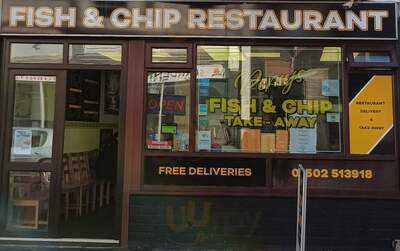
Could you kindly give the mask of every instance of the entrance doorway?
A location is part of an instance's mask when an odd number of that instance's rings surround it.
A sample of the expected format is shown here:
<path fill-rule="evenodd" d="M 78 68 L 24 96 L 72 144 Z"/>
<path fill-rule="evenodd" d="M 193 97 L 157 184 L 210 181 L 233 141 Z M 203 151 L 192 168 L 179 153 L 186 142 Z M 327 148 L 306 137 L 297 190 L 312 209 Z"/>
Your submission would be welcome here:
<path fill-rule="evenodd" d="M 75 238 L 118 239 L 116 225 L 116 193 L 118 160 L 119 98 L 120 71 L 114 70 L 69 70 L 67 74 L 66 99 L 62 170 L 61 201 L 61 210 L 59 215 L 60 229 L 60 235 L 64 237 Z"/>
<path fill-rule="evenodd" d="M 92 59 L 112 65 L 117 57 L 121 63 L 121 54 L 108 52 L 102 54 L 92 50 L 89 54 L 82 44 L 67 54 L 71 58 L 62 60 L 69 63 L 78 60 L 82 67 L 70 67 L 65 63 L 56 70 L 24 70 L 10 68 L 8 72 L 7 91 L 7 120 L 5 128 L 4 154 L 1 183 L 0 224 L 1 239 L 37 238 L 37 240 L 56 241 L 62 237 L 64 241 L 93 243 L 97 241 L 104 244 L 119 244 L 120 212 L 121 206 L 117 203 L 120 189 L 118 189 L 119 159 L 120 99 L 121 65 L 108 66 L 86 65 Z M 86 53 L 86 57 L 79 57 Z"/>
<path fill-rule="evenodd" d="M 58 221 L 57 212 L 58 205 L 57 196 L 59 172 L 59 165 L 61 158 L 63 136 L 62 125 L 64 118 L 65 72 L 59 71 L 12 70 L 10 74 L 8 85 L 8 109 L 7 131 L 5 141 L 5 157 L 3 175 L 3 191 L 8 191 L 8 196 L 3 196 L 3 216 L 3 225 L 7 235 L 16 236 L 29 236 L 33 233 L 40 235 L 55 233 Z"/>

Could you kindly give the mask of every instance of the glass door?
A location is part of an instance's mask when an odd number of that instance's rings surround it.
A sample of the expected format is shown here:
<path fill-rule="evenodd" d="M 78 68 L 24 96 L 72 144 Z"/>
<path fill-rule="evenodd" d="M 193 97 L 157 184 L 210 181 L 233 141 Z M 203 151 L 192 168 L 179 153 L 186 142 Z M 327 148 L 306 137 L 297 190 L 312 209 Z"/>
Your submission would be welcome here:
<path fill-rule="evenodd" d="M 1 220 L 4 235 L 29 237 L 55 235 L 57 231 L 58 194 L 60 179 L 59 171 L 61 166 L 62 158 L 63 127 L 65 99 L 65 71 L 37 71 L 15 70 L 10 72 L 8 84 L 7 129 L 4 145 L 5 151 L 2 190 L 2 211 Z"/>

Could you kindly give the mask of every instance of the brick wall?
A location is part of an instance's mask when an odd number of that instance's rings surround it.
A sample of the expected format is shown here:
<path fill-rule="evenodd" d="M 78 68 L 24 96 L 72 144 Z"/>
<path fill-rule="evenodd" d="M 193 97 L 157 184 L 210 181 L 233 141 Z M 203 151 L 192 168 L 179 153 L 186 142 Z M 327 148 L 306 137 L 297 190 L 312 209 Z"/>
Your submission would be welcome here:
<path fill-rule="evenodd" d="M 210 249 L 237 250 L 294 250 L 294 245 L 296 209 L 296 200 L 283 198 L 220 197 L 185 197 L 163 196 L 132 196 L 130 203 L 129 244 L 131 250 L 149 250 L 153 249 L 170 250 L 206 250 Z M 310 199 L 308 203 L 307 234 L 307 250 L 392 250 L 391 241 L 396 238 L 400 239 L 400 202 L 383 200 L 325 199 Z"/>

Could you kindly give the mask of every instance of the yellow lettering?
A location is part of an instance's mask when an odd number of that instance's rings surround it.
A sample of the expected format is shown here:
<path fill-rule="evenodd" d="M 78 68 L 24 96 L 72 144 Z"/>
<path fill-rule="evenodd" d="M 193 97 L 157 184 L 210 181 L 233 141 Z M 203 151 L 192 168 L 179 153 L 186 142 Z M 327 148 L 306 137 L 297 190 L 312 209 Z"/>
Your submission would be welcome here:
<path fill-rule="evenodd" d="M 292 117 L 286 118 L 285 116 L 284 121 L 286 125 L 286 127 L 293 128 L 297 127 L 297 126 L 299 122 L 299 117 Z"/>
<path fill-rule="evenodd" d="M 312 114 L 313 112 L 313 105 L 312 101 L 304 100 L 305 101 L 299 100 L 297 102 L 297 113 L 300 114 L 305 114 L 304 111 L 308 112 L 306 113 L 308 114 Z"/>
<path fill-rule="evenodd" d="M 240 110 L 239 101 L 236 99 L 229 99 L 227 103 L 228 107 L 228 111 L 234 113 L 238 113 Z"/>
<path fill-rule="evenodd" d="M 265 99 L 263 102 L 263 112 L 266 113 L 275 113 L 276 111 L 276 106 L 274 106 L 272 100 L 270 99 Z"/>
<path fill-rule="evenodd" d="M 309 117 L 307 118 L 309 125 L 310 128 L 315 128 L 315 126 L 317 121 L 317 117 Z"/>
<path fill-rule="evenodd" d="M 320 103 L 320 112 L 321 114 L 325 114 L 327 111 L 331 110 L 333 106 L 331 102 L 328 100 L 321 100 Z"/>
<path fill-rule="evenodd" d="M 262 125 L 262 117 L 254 117 L 253 120 L 253 126 L 256 127 L 261 127 Z"/>
<path fill-rule="evenodd" d="M 234 119 L 233 126 L 238 126 L 242 127 L 243 126 L 242 121 L 240 118 L 241 117 L 235 117 Z"/>
<path fill-rule="evenodd" d="M 221 108 L 221 102 L 219 98 L 210 98 L 209 101 L 209 105 L 208 105 L 210 113 L 211 112 L 215 112 L 216 110 Z"/>
<path fill-rule="evenodd" d="M 282 108 L 285 113 L 292 114 L 296 112 L 296 102 L 294 100 L 288 99 L 289 100 L 285 100 L 282 104 Z"/>
<path fill-rule="evenodd" d="M 274 126 L 277 127 L 285 127 L 285 124 L 282 118 L 280 117 L 278 117 L 275 122 Z"/>
<path fill-rule="evenodd" d="M 298 125 L 297 123 L 297 128 L 309 128 L 309 124 L 307 118 L 301 117 L 299 120 Z"/>

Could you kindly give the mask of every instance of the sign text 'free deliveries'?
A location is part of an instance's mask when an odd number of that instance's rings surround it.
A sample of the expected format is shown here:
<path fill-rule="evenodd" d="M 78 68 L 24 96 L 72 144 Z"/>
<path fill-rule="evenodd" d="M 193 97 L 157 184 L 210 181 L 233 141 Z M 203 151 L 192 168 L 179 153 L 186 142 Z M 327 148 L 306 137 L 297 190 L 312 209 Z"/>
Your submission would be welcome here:
<path fill-rule="evenodd" d="M 373 37 L 383 39 L 396 39 L 395 4 L 360 4 L 350 10 L 345 8 L 340 4 L 331 3 L 301 4 L 295 3 L 233 4 L 181 3 L 149 2 L 124 2 L 124 6 L 119 7 L 115 3 L 111 4 L 105 1 L 99 6 L 81 5 L 90 7 L 81 9 L 66 2 L 60 1 L 56 4 L 46 1 L 36 1 L 33 7 L 24 5 L 22 0 L 6 1 L 5 8 L 6 12 L 3 21 L 3 32 L 41 32 L 59 31 L 55 33 L 75 33 L 78 29 L 80 33 L 101 34 L 150 35 L 172 36 L 261 37 L 294 37 L 303 38 L 319 37 L 323 38 L 336 37 L 348 38 L 357 37 Z"/>
<path fill-rule="evenodd" d="M 147 157 L 145 160 L 145 171 L 144 176 L 145 184 L 154 185 L 211 186 L 248 186 L 250 187 L 265 186 L 266 182 L 266 161 L 262 159 L 245 159 L 214 158 L 208 159 L 193 157 L 189 158 L 181 157 Z"/>

